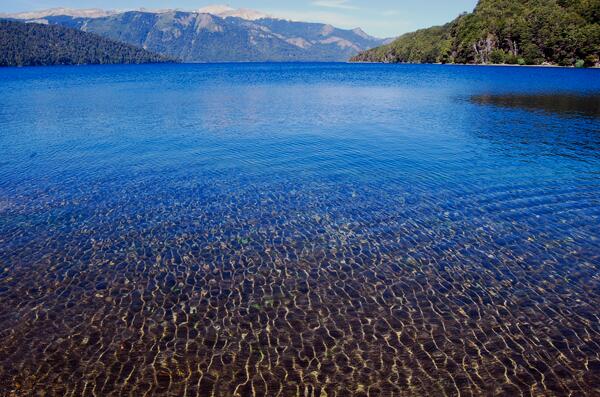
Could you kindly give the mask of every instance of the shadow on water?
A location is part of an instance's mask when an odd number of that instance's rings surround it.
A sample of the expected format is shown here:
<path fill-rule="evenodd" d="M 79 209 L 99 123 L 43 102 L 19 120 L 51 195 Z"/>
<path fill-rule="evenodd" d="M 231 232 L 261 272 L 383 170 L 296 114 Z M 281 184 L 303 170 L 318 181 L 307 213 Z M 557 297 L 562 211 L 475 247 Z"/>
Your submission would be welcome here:
<path fill-rule="evenodd" d="M 478 95 L 471 97 L 471 102 L 481 105 L 490 105 L 508 108 L 518 108 L 530 111 L 538 111 L 555 114 L 563 116 L 583 116 L 596 118 L 600 118 L 600 95 L 596 94 L 587 95 L 567 94 L 515 94 L 489 95 Z"/>

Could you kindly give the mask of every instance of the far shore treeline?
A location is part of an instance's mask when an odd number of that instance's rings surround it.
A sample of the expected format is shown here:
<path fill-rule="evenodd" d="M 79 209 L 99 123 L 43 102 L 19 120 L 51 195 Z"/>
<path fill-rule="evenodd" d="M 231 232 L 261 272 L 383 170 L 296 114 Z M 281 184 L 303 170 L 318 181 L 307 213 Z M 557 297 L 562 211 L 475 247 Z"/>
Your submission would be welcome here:
<path fill-rule="evenodd" d="M 372 49 L 351 59 L 355 62 L 492 64 L 550 65 L 587 67 L 600 66 L 600 0 L 480 0 L 474 12 L 462 15 L 448 24 L 405 34 L 390 44 Z"/>

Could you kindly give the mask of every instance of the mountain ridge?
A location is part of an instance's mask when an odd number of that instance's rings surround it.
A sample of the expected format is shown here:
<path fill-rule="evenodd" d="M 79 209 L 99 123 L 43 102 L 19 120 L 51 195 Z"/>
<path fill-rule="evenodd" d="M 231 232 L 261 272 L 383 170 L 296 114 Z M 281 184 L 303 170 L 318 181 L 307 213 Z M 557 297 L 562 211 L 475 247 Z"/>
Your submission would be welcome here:
<path fill-rule="evenodd" d="M 372 37 L 359 28 L 351 30 L 340 29 L 328 24 L 293 21 L 269 17 L 246 10 L 234 10 L 226 7 L 213 10 L 220 12 L 223 16 L 206 13 L 171 10 L 149 11 L 130 11 L 83 17 L 64 15 L 55 15 L 29 14 L 35 17 L 24 21 L 64 26 L 97 34 L 115 41 L 119 41 L 176 59 L 186 62 L 259 62 L 263 61 L 282 62 L 307 61 L 327 62 L 332 61 L 344 61 L 364 50 L 384 44 L 387 40 Z M 233 16 L 239 14 L 245 17 Z"/>
<path fill-rule="evenodd" d="M 196 10 L 191 10 L 175 8 L 158 9 L 144 8 L 120 9 L 107 10 L 96 8 L 83 9 L 64 7 L 59 7 L 34 11 L 28 11 L 13 13 L 0 13 L 0 18 L 10 19 L 25 20 L 42 19 L 46 17 L 64 16 L 75 17 L 98 18 L 129 12 L 143 12 L 159 14 L 173 12 L 183 12 L 205 14 L 209 14 L 225 18 L 230 17 L 237 17 L 248 20 L 254 20 L 266 18 L 280 19 L 259 11 L 245 8 L 236 9 L 226 5 L 209 5 Z"/>

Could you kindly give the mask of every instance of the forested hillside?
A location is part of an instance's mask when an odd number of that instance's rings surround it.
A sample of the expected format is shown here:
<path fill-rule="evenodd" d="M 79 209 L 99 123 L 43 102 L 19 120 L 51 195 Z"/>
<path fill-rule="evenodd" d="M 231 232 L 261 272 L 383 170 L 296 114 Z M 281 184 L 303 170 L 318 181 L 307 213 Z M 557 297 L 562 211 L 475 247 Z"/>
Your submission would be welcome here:
<path fill-rule="evenodd" d="M 462 15 L 447 25 L 422 30 L 404 35 L 390 44 L 367 51 L 351 59 L 358 62 L 376 62 L 397 63 L 402 62 L 423 63 L 510 64 L 522 64 L 537 65 L 545 63 L 564 66 L 594 66 L 599 63 L 600 45 L 600 0 L 480 0 L 473 13 Z"/>
<path fill-rule="evenodd" d="M 30 66 L 53 65 L 106 64 L 133 64 L 163 62 L 167 61 L 166 58 L 132 46 L 116 42 L 85 32 L 60 26 L 52 26 L 37 24 L 28 24 L 11 21 L 0 21 L 0 66 Z"/>

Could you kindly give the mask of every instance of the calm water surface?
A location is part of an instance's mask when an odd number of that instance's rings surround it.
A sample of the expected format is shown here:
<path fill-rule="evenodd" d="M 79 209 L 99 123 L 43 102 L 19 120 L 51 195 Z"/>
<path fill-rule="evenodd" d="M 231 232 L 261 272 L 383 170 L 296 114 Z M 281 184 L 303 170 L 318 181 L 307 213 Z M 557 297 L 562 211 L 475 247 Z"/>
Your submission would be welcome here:
<path fill-rule="evenodd" d="M 600 71 L 594 70 L 321 64 L 287 65 L 178 65 L 10 69 L 0 69 L 0 395 L 115 396 L 167 395 L 172 396 L 461 396 L 480 395 L 591 396 L 600 394 Z"/>

